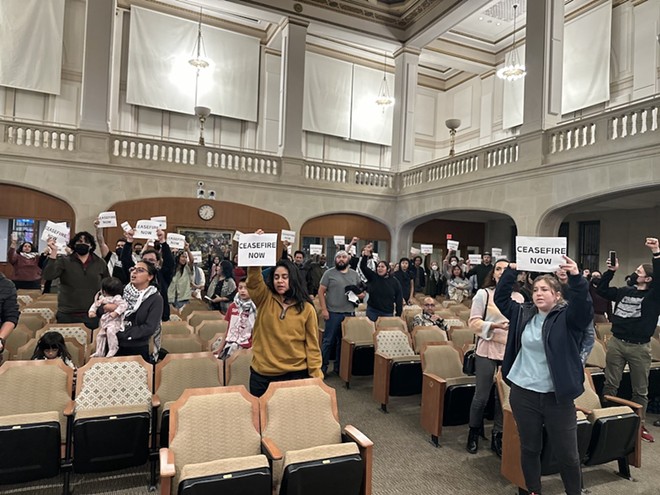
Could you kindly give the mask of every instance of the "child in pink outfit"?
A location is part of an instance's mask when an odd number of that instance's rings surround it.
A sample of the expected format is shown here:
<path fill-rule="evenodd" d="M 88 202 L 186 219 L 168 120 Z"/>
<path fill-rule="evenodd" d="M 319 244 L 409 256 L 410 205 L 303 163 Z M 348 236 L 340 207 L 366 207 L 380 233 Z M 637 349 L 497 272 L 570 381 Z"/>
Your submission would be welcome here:
<path fill-rule="evenodd" d="M 101 291 L 96 295 L 95 300 L 89 310 L 89 318 L 96 317 L 98 309 L 105 305 L 113 304 L 117 306 L 114 310 L 105 312 L 101 315 L 99 330 L 96 342 L 96 352 L 90 357 L 113 357 L 117 352 L 119 347 L 118 342 L 117 333 L 124 330 L 123 320 L 128 304 L 122 297 L 123 291 L 123 285 L 121 281 L 114 277 L 109 277 L 102 280 L 101 287 Z"/>

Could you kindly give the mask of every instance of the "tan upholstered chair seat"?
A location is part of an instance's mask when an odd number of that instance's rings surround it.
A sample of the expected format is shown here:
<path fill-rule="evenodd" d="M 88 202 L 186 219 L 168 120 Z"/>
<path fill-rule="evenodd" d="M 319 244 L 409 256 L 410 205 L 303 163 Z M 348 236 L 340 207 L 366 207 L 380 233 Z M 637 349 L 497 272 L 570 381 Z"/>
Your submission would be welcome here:
<path fill-rule="evenodd" d="M 150 407 L 145 404 L 139 404 L 137 405 L 121 405 L 109 407 L 89 409 L 80 411 L 76 411 L 76 419 L 81 419 L 97 417 L 113 416 L 129 414 L 146 413 L 150 413 Z"/>
<path fill-rule="evenodd" d="M 587 417 L 590 423 L 595 423 L 598 419 L 603 418 L 631 414 L 634 412 L 630 407 L 624 406 L 619 406 L 617 407 L 613 407 L 598 409 L 593 410 Z"/>
<path fill-rule="evenodd" d="M 265 468 L 269 467 L 268 461 L 265 455 L 259 455 L 223 459 L 200 463 L 186 465 L 182 467 L 179 479 L 179 483 L 188 479 L 194 479 L 208 476 L 234 473 L 254 469 Z"/>
<path fill-rule="evenodd" d="M 59 423 L 60 420 L 59 413 L 55 411 L 45 412 L 14 415 L 0 417 L 0 427 L 11 426 L 17 426 L 31 424 L 51 422 L 55 422 Z"/>

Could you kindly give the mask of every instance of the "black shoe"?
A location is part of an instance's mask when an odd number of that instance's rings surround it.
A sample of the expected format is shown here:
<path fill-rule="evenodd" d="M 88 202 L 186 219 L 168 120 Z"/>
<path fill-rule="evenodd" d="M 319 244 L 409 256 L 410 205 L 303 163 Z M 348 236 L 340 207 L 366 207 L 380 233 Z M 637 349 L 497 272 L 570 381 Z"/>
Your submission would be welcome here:
<path fill-rule="evenodd" d="M 483 423 L 482 424 L 480 427 L 478 432 L 480 437 L 484 440 L 487 440 L 487 438 L 485 434 L 485 429 Z"/>
<path fill-rule="evenodd" d="M 469 430 L 466 448 L 467 451 L 472 454 L 476 454 L 478 450 L 479 432 L 479 428 L 474 428 L 470 427 Z"/>
<path fill-rule="evenodd" d="M 501 458 L 502 456 L 502 432 L 497 432 L 493 431 L 491 438 L 491 450 L 496 453 L 497 456 Z"/>
<path fill-rule="evenodd" d="M 653 421 L 653 426 L 660 427 L 660 419 Z"/>

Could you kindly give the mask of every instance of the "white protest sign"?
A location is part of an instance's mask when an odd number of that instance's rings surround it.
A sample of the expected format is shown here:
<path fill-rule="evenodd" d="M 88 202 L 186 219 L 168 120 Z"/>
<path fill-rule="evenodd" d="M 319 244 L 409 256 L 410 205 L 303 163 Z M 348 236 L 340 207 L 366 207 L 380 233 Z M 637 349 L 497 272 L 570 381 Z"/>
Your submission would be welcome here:
<path fill-rule="evenodd" d="M 544 272 L 553 272 L 559 269 L 560 264 L 565 264 L 563 257 L 567 254 L 567 239 L 564 237 L 532 237 L 516 236 L 516 261 L 518 270 Z"/>
<path fill-rule="evenodd" d="M 284 230 L 284 228 L 281 232 L 281 240 L 283 241 L 287 241 L 292 244 L 294 244 L 296 239 L 296 231 Z"/>
<path fill-rule="evenodd" d="M 193 259 L 193 263 L 197 264 L 202 263 L 202 252 L 200 251 L 191 251 L 191 252 Z"/>
<path fill-rule="evenodd" d="M 502 256 L 502 249 L 500 248 L 492 248 L 491 251 L 492 257 L 496 259 L 497 259 Z"/>
<path fill-rule="evenodd" d="M 346 244 L 345 241 L 345 236 L 342 236 L 336 235 L 332 238 L 334 239 L 334 244 L 338 246 L 342 246 Z"/>
<path fill-rule="evenodd" d="M 483 257 L 479 254 L 469 254 L 469 263 L 472 265 L 476 265 L 481 264 L 482 258 Z"/>
<path fill-rule="evenodd" d="M 410 254 L 415 255 L 419 255 L 421 253 L 420 249 L 413 247 L 411 247 L 410 250 Z"/>
<path fill-rule="evenodd" d="M 185 249 L 185 236 L 180 234 L 172 233 L 168 233 L 166 239 L 168 246 L 172 249 Z"/>
<path fill-rule="evenodd" d="M 237 230 L 234 234 L 232 240 L 236 242 L 239 242 L 240 238 L 243 234 L 243 233 Z"/>
<path fill-rule="evenodd" d="M 318 255 L 322 254 L 323 250 L 323 246 L 319 244 L 310 244 L 309 249 L 310 249 L 310 253 L 311 255 L 315 255 L 318 254 Z"/>
<path fill-rule="evenodd" d="M 457 251 L 459 246 L 459 242 L 457 241 L 451 240 L 447 240 L 447 249 L 450 250 Z"/>
<path fill-rule="evenodd" d="M 238 266 L 244 267 L 249 266 L 270 266 L 275 265 L 277 258 L 277 234 L 242 234 L 238 242 Z"/>
<path fill-rule="evenodd" d="M 421 244 L 420 247 L 421 253 L 424 254 L 432 254 L 433 250 L 433 245 L 431 244 Z"/>
<path fill-rule="evenodd" d="M 135 227 L 133 237 L 136 239 L 155 239 L 157 236 L 158 223 L 151 220 L 138 220 L 138 221 Z"/>
<path fill-rule="evenodd" d="M 124 232 L 127 232 L 131 230 L 132 228 L 129 223 L 129 222 L 126 221 L 121 224 L 121 228 L 122 228 Z"/>
<path fill-rule="evenodd" d="M 372 256 L 375 261 L 378 262 L 379 258 L 379 257 L 378 253 L 374 253 L 376 252 L 372 253 Z"/>
<path fill-rule="evenodd" d="M 46 241 L 50 238 L 55 238 L 57 245 L 66 245 L 69 240 L 69 229 L 65 223 L 56 223 L 51 221 L 47 221 L 47 223 L 42 234 L 41 239 Z"/>
<path fill-rule="evenodd" d="M 162 230 L 166 230 L 167 228 L 167 217 L 165 216 L 154 216 L 156 217 L 151 217 L 151 221 L 155 222 L 158 224 L 158 228 Z"/>
<path fill-rule="evenodd" d="M 99 213 L 98 218 L 100 228 L 104 228 L 117 227 L 116 212 L 112 211 L 103 212 Z"/>

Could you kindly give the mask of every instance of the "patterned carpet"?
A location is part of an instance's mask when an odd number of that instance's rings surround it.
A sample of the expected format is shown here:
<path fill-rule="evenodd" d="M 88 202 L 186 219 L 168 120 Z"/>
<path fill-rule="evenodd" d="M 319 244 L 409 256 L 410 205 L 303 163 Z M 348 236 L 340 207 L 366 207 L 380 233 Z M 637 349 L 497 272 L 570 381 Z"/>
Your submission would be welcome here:
<path fill-rule="evenodd" d="M 371 397 L 371 377 L 356 378 L 352 381 L 350 390 L 345 389 L 338 378 L 333 375 L 327 382 L 337 390 L 341 424 L 353 424 L 374 441 L 375 457 L 373 479 L 373 495 L 407 494 L 470 495 L 476 494 L 513 495 L 518 491 L 499 474 L 499 459 L 488 450 L 489 444 L 482 447 L 477 455 L 470 455 L 465 450 L 467 427 L 449 427 L 444 429 L 438 449 L 429 442 L 430 437 L 419 427 L 420 397 L 391 398 L 388 414 L 382 413 Z M 660 428 L 649 427 L 659 440 L 653 444 L 643 443 L 643 468 L 633 468 L 634 483 L 616 476 L 616 461 L 603 466 L 584 468 L 585 486 L 592 495 L 657 495 L 660 491 L 660 472 L 657 468 L 660 457 Z M 74 495 L 101 494 L 134 495 L 148 494 L 148 470 L 146 466 L 141 468 L 97 475 L 73 475 Z M 59 495 L 61 491 L 61 480 L 53 479 L 25 485 L 0 486 L 0 494 L 22 494 Z M 558 476 L 544 477 L 544 495 L 558 495 L 564 493 Z M 649 416 L 649 424 L 657 417 Z"/>

